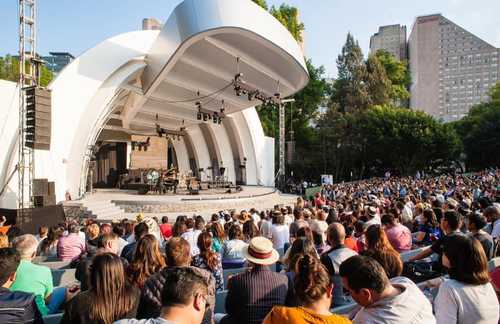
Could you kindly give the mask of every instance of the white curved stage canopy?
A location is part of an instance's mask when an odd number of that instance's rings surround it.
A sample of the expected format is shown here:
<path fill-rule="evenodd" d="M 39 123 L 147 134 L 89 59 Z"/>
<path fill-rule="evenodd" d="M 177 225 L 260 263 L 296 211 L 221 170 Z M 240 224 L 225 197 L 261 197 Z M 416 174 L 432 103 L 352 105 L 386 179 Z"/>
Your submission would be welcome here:
<path fill-rule="evenodd" d="M 35 178 L 44 178 L 55 182 L 57 202 L 63 200 L 67 191 L 74 198 L 85 194 L 90 159 L 96 143 L 110 139 L 126 138 L 130 151 L 130 135 L 156 136 L 157 124 L 168 133 L 176 135 L 171 143 L 175 150 L 176 161 L 180 172 L 217 165 L 225 167 L 229 181 L 236 182 L 241 167 L 245 167 L 245 184 L 274 186 L 274 139 L 265 137 L 255 106 L 262 103 L 251 95 L 269 98 L 280 92 L 282 98 L 294 94 L 308 83 L 308 75 L 302 51 L 290 33 L 270 14 L 249 0 L 186 0 L 176 7 L 160 31 L 147 30 L 130 32 L 107 39 L 84 53 L 65 68 L 49 86 L 52 91 L 52 123 L 50 151 L 35 151 Z M 3 147 L 0 151 L 0 188 L 8 182 L 7 188 L 0 199 L 0 208 L 15 208 L 17 203 L 17 175 L 8 180 L 17 162 L 17 137 L 18 113 L 16 84 L 0 80 L 0 141 Z M 221 116 L 220 123 L 202 120 L 204 115 Z M 250 93 L 235 91 L 239 84 Z M 235 75 L 242 73 L 241 80 L 235 81 Z"/>

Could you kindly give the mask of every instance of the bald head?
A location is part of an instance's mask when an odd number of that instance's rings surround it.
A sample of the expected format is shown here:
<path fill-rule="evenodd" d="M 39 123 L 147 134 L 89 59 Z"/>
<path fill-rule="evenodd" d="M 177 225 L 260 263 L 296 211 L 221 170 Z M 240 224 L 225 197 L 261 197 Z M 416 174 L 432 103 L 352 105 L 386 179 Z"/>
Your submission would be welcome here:
<path fill-rule="evenodd" d="M 340 223 L 335 222 L 331 224 L 330 224 L 327 231 L 327 238 L 329 243 L 331 247 L 335 247 L 344 244 L 345 237 L 346 235 L 344 226 Z"/>

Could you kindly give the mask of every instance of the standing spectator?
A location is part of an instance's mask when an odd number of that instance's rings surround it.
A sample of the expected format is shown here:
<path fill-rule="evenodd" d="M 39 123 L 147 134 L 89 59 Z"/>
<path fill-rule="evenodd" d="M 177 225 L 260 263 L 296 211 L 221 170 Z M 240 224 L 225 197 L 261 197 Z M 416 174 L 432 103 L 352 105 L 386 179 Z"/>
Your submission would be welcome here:
<path fill-rule="evenodd" d="M 63 229 L 58 226 L 52 226 L 49 230 L 47 237 L 40 242 L 38 246 L 37 255 L 44 256 L 51 258 L 57 258 L 57 248 L 59 240 L 63 234 Z"/>
<path fill-rule="evenodd" d="M 121 253 L 121 257 L 125 258 L 129 263 L 131 262 L 134 256 L 135 251 L 137 243 L 141 238 L 148 234 L 148 226 L 144 223 L 140 223 L 135 226 L 134 231 L 134 235 L 135 239 L 134 242 L 130 243 L 124 247 Z"/>
<path fill-rule="evenodd" d="M 110 253 L 99 254 L 94 257 L 90 271 L 90 286 L 89 290 L 81 292 L 67 304 L 60 324 L 79 323 L 99 323 L 110 324 L 117 320 L 125 318 L 133 318 L 136 316 L 140 291 L 136 288 L 128 284 L 125 275 L 123 264 L 120 258 L 116 254 Z"/>
<path fill-rule="evenodd" d="M 129 282 L 140 289 L 142 289 L 145 282 L 150 276 L 159 271 L 166 266 L 165 258 L 163 256 L 160 251 L 159 244 L 154 235 L 147 234 L 138 241 L 133 259 L 127 268 L 126 274 Z"/>
<path fill-rule="evenodd" d="M 201 323 L 204 318 L 208 304 L 208 288 L 204 277 L 199 275 L 197 272 L 190 268 L 172 268 L 164 271 L 164 279 L 165 283 L 161 293 L 161 316 L 155 319 L 140 320 L 130 319 L 117 321 L 116 324 L 147 324 L 190 323 Z"/>
<path fill-rule="evenodd" d="M 384 230 L 389 241 L 394 248 L 398 252 L 405 252 L 411 250 L 412 246 L 412 235 L 409 229 L 405 226 L 399 223 L 393 214 L 384 214 L 381 219 L 381 222 L 384 227 Z"/>
<path fill-rule="evenodd" d="M 499 320 L 499 303 L 493 287 L 490 282 L 488 271 L 486 255 L 479 241 L 473 238 L 456 235 L 448 239 L 444 247 L 443 264 L 448 270 L 450 279 L 444 281 L 440 286 L 438 294 L 434 302 L 436 317 L 438 323 L 466 323 L 497 324 Z"/>
<path fill-rule="evenodd" d="M 302 307 L 291 307 L 275 306 L 262 322 L 265 324 L 300 323 L 320 324 L 324 323 L 335 324 L 347 324 L 351 321 L 341 316 L 332 314 L 330 311 L 333 295 L 333 286 L 328 273 L 322 264 L 315 258 L 307 254 L 300 256 L 296 264 L 296 274 L 294 284 L 297 294 L 297 298 Z"/>
<path fill-rule="evenodd" d="M 212 244 L 212 248 L 215 252 L 220 254 L 225 240 L 225 234 L 223 226 L 220 222 L 215 222 L 211 224 Z"/>
<path fill-rule="evenodd" d="M 419 288 L 409 279 L 402 277 L 395 278 L 390 281 L 387 276 L 385 271 L 379 263 L 370 257 L 362 256 L 353 256 L 342 263 L 339 272 L 345 287 L 361 309 L 352 315 L 354 324 L 377 323 L 425 324 L 435 324 L 436 320 L 433 315 L 432 307 L 429 301 Z"/>
<path fill-rule="evenodd" d="M 271 230 L 271 234 L 273 246 L 274 249 L 284 249 L 284 245 L 289 242 L 289 230 L 288 226 L 284 225 L 284 217 L 282 213 L 276 210 L 273 217 L 273 222 Z"/>
<path fill-rule="evenodd" d="M 327 232 L 327 238 L 330 246 L 330 250 L 324 253 L 321 257 L 321 261 L 329 273 L 333 284 L 333 306 L 340 306 L 348 304 L 353 301 L 343 294 L 343 284 L 339 274 L 339 267 L 344 261 L 352 256 L 357 255 L 357 253 L 344 245 L 345 235 L 345 230 L 343 225 L 339 223 L 333 223 L 329 225 Z"/>
<path fill-rule="evenodd" d="M 53 284 L 53 280 L 51 270 L 47 267 L 33 264 L 32 261 L 35 257 L 38 243 L 35 237 L 29 233 L 15 238 L 13 242 L 13 247 L 19 252 L 21 259 L 19 266 L 17 269 L 15 280 L 10 289 L 13 291 L 21 291 L 34 294 L 36 303 L 41 314 L 45 315 L 57 312 L 60 306 L 66 299 L 72 296 L 65 288 L 61 287 L 54 289 Z M 47 305 L 46 300 L 51 300 Z"/>
<path fill-rule="evenodd" d="M 226 310 L 228 315 L 223 319 L 221 323 L 249 323 L 247 324 L 261 323 L 273 306 L 280 305 L 284 305 L 288 289 L 288 278 L 284 275 L 272 271 L 267 267 L 277 262 L 279 258 L 278 252 L 274 249 L 271 241 L 263 237 L 256 237 L 251 240 L 249 245 L 244 250 L 244 255 L 252 270 L 239 274 L 230 278 L 228 284 L 228 292 L 226 300 Z"/>
<path fill-rule="evenodd" d="M 261 215 L 261 219 L 259 227 L 261 236 L 270 239 L 272 238 L 272 233 L 271 228 L 272 230 L 272 224 L 268 214 L 266 212 L 262 212 Z"/>
<path fill-rule="evenodd" d="M 184 268 L 188 267 L 193 271 L 203 278 L 208 288 L 207 302 L 208 306 L 205 312 L 202 323 L 207 324 L 213 323 L 213 312 L 215 304 L 215 281 L 210 272 L 199 268 L 190 266 L 191 260 L 190 245 L 185 239 L 178 237 L 172 237 L 166 244 L 165 248 L 167 263 L 167 267 L 152 276 L 147 280 L 141 293 L 141 298 L 138 311 L 137 318 L 141 319 L 148 318 L 154 318 L 160 316 L 162 307 L 162 292 L 170 269 L 178 267 Z"/>
<path fill-rule="evenodd" d="M 380 225 L 372 225 L 367 230 L 365 234 L 366 242 L 366 248 L 362 253 L 363 255 L 372 257 L 381 264 L 389 278 L 393 278 L 401 275 L 403 268 L 403 263 L 399 254 L 390 243 L 384 231 Z"/>
<path fill-rule="evenodd" d="M 68 227 L 68 235 L 60 237 L 58 242 L 57 249 L 58 258 L 64 261 L 71 261 L 76 259 L 82 254 L 86 252 L 86 247 L 85 240 L 79 235 L 80 229 L 78 225 L 74 224 L 70 224 Z"/>
<path fill-rule="evenodd" d="M 16 277 L 16 272 L 20 263 L 20 254 L 13 248 L 0 248 L 0 323 L 32 323 L 39 324 L 43 323 L 42 318 L 35 301 L 35 297 L 33 294 L 19 291 L 10 291 L 9 289 L 12 285 Z"/>
<path fill-rule="evenodd" d="M 415 242 L 420 244 L 427 245 L 439 239 L 441 235 L 439 227 L 434 211 L 431 209 L 425 209 L 422 214 L 422 220 L 418 227 L 418 231 L 416 237 Z"/>
<path fill-rule="evenodd" d="M 162 219 L 162 224 L 160 225 L 160 229 L 163 239 L 166 240 L 170 239 L 172 236 L 172 226 L 173 225 L 169 224 L 169 220 L 167 216 L 163 216 Z"/>
<path fill-rule="evenodd" d="M 222 267 L 221 258 L 219 254 L 212 250 L 212 239 L 211 235 L 207 232 L 202 232 L 198 237 L 198 242 L 197 242 L 200 253 L 192 259 L 192 266 L 207 270 L 212 274 L 215 280 L 215 287 L 216 291 L 224 291 L 223 272 Z M 251 223 L 253 224 L 252 220 L 246 223 Z"/>
<path fill-rule="evenodd" d="M 486 226 L 487 222 L 485 217 L 479 214 L 475 213 L 471 213 L 468 218 L 468 229 L 472 237 L 476 238 L 481 244 L 484 250 L 487 260 L 490 260 L 493 256 L 494 245 L 493 238 L 487 233 L 482 229 Z"/>
<path fill-rule="evenodd" d="M 241 229 L 238 224 L 232 224 L 229 230 L 228 239 L 224 243 L 221 250 L 222 260 L 233 259 L 244 259 L 243 253 L 243 249 L 248 245 L 242 239 L 243 237 Z"/>

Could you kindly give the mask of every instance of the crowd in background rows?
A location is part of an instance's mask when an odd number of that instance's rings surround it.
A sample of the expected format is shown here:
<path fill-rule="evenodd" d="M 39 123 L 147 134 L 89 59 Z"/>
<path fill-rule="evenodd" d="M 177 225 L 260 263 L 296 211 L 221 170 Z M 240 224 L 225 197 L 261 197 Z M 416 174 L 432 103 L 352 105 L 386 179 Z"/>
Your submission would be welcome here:
<path fill-rule="evenodd" d="M 487 170 L 481 173 L 430 178 L 400 178 L 374 179 L 353 183 L 325 186 L 315 196 L 308 199 L 298 198 L 294 206 L 277 206 L 271 210 L 221 211 L 210 218 L 178 216 L 172 224 L 166 216 L 160 220 L 140 214 L 135 220 L 99 224 L 90 219 L 41 228 L 36 236 L 21 233 L 13 227 L 0 226 L 0 284 L 9 289 L 1 293 L 24 292 L 25 316 L 37 318 L 64 310 L 62 323 L 110 323 L 124 318 L 123 323 L 136 323 L 130 318 L 138 318 L 147 323 L 194 323 L 219 321 L 227 323 L 303 323 L 306 319 L 313 323 L 396 323 L 498 323 L 499 307 L 495 292 L 500 273 L 488 273 L 487 261 L 497 256 L 497 240 L 500 236 L 499 170 Z M 436 272 L 449 275 L 446 279 L 438 278 L 431 283 L 440 289 L 432 303 L 411 280 L 402 276 L 408 271 L 401 258 L 401 253 L 428 246 L 410 260 L 424 260 Z M 75 285 L 53 288 L 50 269 L 34 263 L 39 256 L 68 262 L 75 271 Z M 225 317 L 214 315 L 215 294 L 227 291 Z M 354 303 L 359 305 L 347 319 L 331 313 L 332 308 Z M 247 271 L 224 281 L 223 268 L 249 267 Z M 427 258 L 433 254 L 439 256 L 435 262 Z M 280 272 L 271 271 L 277 261 Z"/>

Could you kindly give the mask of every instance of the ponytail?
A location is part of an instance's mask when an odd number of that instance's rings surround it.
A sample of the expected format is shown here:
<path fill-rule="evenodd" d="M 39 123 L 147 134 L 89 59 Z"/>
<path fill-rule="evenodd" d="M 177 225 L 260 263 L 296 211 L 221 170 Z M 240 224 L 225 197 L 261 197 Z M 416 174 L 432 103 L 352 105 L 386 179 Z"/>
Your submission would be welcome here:
<path fill-rule="evenodd" d="M 304 254 L 298 258 L 295 270 L 296 273 L 294 281 L 294 286 L 296 295 L 299 301 L 303 305 L 309 305 L 320 299 L 327 291 L 331 286 L 331 279 L 327 271 L 317 258 L 309 254 Z"/>

